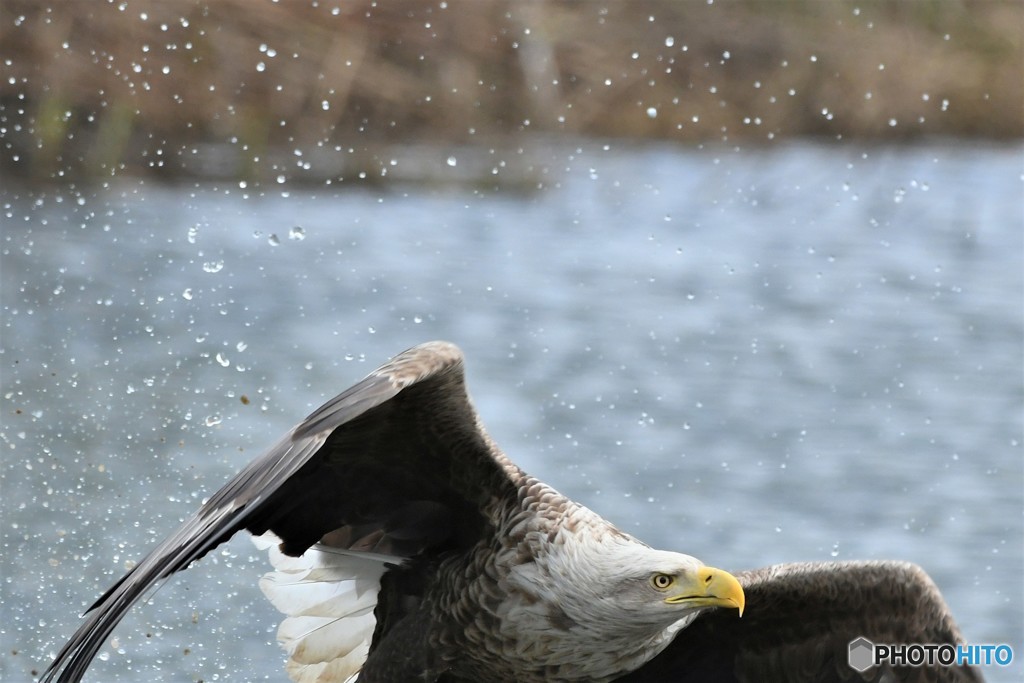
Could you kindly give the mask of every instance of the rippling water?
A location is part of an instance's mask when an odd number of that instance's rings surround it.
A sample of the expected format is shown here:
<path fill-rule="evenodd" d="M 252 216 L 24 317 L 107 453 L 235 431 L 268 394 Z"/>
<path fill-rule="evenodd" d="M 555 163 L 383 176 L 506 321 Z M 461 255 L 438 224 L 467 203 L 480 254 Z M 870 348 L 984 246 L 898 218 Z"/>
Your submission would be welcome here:
<path fill-rule="evenodd" d="M 522 466 L 654 545 L 687 552 L 730 570 L 794 560 L 901 558 L 920 563 L 937 580 L 971 642 L 1010 642 L 1023 658 L 1022 345 L 1024 330 L 1022 150 L 954 146 L 875 148 L 793 146 L 765 152 L 624 150 L 590 143 L 578 149 L 553 149 L 540 190 L 527 194 L 418 188 L 351 191 L 162 186 L 132 181 L 99 190 L 28 190 L 4 183 L 2 256 L 3 528 L 0 678 L 25 681 L 45 665 L 98 594 L 227 478 L 306 413 L 395 353 L 420 341 L 442 337 L 459 343 L 467 354 L 470 389 L 493 436 Z M 136 607 L 94 666 L 93 680 L 285 680 L 274 635 L 278 618 L 255 586 L 267 563 L 240 537 Z M 991 681 L 1019 680 L 1019 668 L 986 672 Z"/>

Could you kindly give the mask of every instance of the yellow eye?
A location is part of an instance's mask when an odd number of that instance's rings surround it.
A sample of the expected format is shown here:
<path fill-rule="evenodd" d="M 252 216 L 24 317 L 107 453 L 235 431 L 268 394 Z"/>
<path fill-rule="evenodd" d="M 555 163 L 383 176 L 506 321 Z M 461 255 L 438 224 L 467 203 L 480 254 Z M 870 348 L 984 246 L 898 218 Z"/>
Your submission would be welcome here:
<path fill-rule="evenodd" d="M 659 590 L 665 590 L 674 584 L 675 578 L 671 575 L 659 573 L 652 576 L 650 582 L 653 587 Z"/>

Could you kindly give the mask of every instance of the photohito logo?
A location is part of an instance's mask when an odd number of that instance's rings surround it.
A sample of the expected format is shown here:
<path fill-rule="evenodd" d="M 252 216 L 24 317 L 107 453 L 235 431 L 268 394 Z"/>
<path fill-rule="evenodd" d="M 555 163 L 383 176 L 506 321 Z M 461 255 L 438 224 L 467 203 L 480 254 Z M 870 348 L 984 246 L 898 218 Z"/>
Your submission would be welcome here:
<path fill-rule="evenodd" d="M 959 666 L 963 665 L 980 666 L 1007 666 L 1013 661 L 1013 650 L 1009 645 L 1003 644 L 876 644 L 862 636 L 850 641 L 848 652 L 848 664 L 854 670 L 861 673 L 872 667 L 885 663 L 895 666 Z"/>

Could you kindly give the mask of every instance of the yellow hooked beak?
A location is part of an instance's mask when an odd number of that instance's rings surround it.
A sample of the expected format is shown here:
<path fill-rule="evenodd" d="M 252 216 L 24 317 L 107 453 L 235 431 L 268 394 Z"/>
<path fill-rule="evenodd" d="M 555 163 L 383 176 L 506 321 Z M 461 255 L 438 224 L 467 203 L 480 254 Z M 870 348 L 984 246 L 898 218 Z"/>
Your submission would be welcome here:
<path fill-rule="evenodd" d="M 745 605 L 745 596 L 739 581 L 732 575 L 722 570 L 710 567 L 701 567 L 690 577 L 681 577 L 673 588 L 673 594 L 665 598 L 664 602 L 693 608 L 712 607 L 736 608 L 742 617 Z"/>

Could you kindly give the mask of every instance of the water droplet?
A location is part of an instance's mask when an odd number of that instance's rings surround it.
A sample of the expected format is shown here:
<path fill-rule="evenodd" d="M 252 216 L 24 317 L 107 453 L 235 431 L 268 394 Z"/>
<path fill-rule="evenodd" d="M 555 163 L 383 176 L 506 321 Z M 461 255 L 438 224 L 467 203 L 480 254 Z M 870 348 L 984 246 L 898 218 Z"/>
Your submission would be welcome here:
<path fill-rule="evenodd" d="M 221 353 L 219 351 L 216 355 L 216 361 L 223 367 L 228 367 L 230 364 L 230 360 Z"/>
<path fill-rule="evenodd" d="M 216 273 L 223 269 L 225 263 L 221 260 L 218 261 L 204 262 L 203 266 L 203 270 L 208 273 Z"/>
<path fill-rule="evenodd" d="M 210 415 L 205 418 L 204 423 L 206 426 L 211 427 L 220 424 L 222 421 L 222 417 L 218 415 Z"/>
<path fill-rule="evenodd" d="M 280 240 L 276 234 L 270 234 L 267 241 L 270 245 L 275 247 L 280 245 Z"/>
<path fill-rule="evenodd" d="M 652 119 L 656 118 L 658 113 L 657 109 L 654 107 L 649 107 L 646 111 L 648 117 Z"/>
<path fill-rule="evenodd" d="M 193 296 L 193 292 L 191 288 L 187 288 L 182 292 L 182 297 L 187 300 L 192 300 Z"/>
<path fill-rule="evenodd" d="M 450 167 L 454 167 L 457 165 L 457 161 L 456 157 L 452 156 L 449 156 L 446 161 L 447 165 Z"/>
<path fill-rule="evenodd" d="M 289 239 L 293 240 L 300 241 L 305 239 L 305 232 L 303 228 L 298 226 L 292 227 L 289 232 Z"/>

